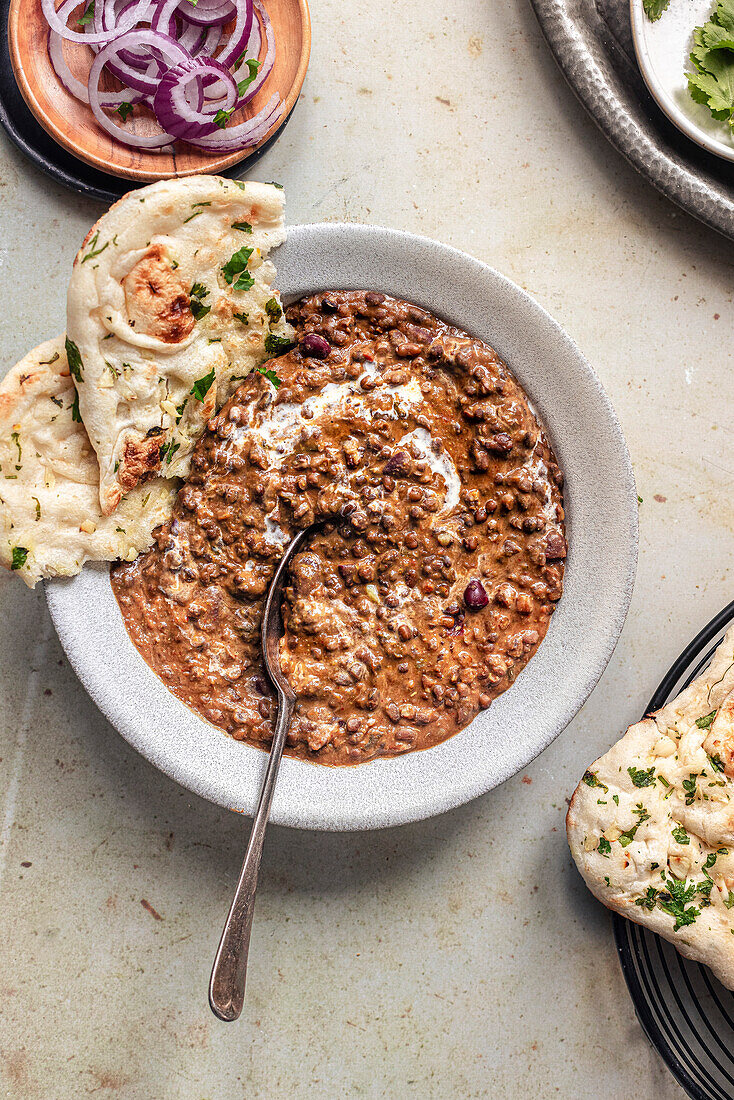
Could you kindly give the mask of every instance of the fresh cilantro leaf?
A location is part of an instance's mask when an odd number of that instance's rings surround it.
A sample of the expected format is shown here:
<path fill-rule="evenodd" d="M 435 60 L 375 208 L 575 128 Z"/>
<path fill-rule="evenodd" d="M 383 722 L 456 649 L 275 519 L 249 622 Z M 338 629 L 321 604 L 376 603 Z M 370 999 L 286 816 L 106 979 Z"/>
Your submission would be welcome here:
<path fill-rule="evenodd" d="M 641 803 L 638 803 L 633 812 L 638 818 L 637 823 L 621 834 L 619 838 L 619 842 L 622 847 L 628 846 L 634 839 L 637 831 L 641 824 L 650 819 L 650 815 Z"/>
<path fill-rule="evenodd" d="M 697 102 L 707 107 L 718 121 L 727 121 L 734 130 L 734 6 L 731 0 L 719 0 L 708 22 L 694 30 L 694 46 L 689 58 L 694 71 L 686 73 L 690 96 Z"/>
<path fill-rule="evenodd" d="M 681 881 L 676 880 L 671 877 L 666 877 L 667 890 L 661 891 L 658 897 L 658 905 L 661 910 L 674 917 L 675 921 L 673 931 L 677 933 L 682 927 L 692 924 L 700 914 L 700 910 L 694 907 L 686 908 L 686 903 L 692 900 L 696 891 L 695 883 L 686 884 L 685 880 Z"/>
<path fill-rule="evenodd" d="M 176 407 L 177 416 L 176 421 L 176 425 L 178 425 L 182 419 L 185 408 L 188 401 L 188 397 L 187 396 L 180 405 Z"/>
<path fill-rule="evenodd" d="M 654 777 L 654 766 L 646 770 L 638 769 L 633 766 L 627 769 L 634 786 L 640 788 L 653 785 L 655 780 Z"/>
<path fill-rule="evenodd" d="M 171 440 L 166 444 L 162 445 L 159 452 L 159 456 L 162 463 L 165 458 L 165 460 L 169 466 L 176 452 L 180 448 L 180 444 Z"/>
<path fill-rule="evenodd" d="M 11 570 L 19 570 L 25 565 L 27 558 L 29 552 L 27 548 L 20 546 L 12 547 L 12 557 Z"/>
<path fill-rule="evenodd" d="M 196 281 L 192 286 L 190 292 L 190 297 L 195 297 L 203 300 L 209 294 L 209 290 L 202 284 Z"/>
<path fill-rule="evenodd" d="M 219 109 L 216 113 L 213 121 L 220 129 L 224 129 L 235 109 L 235 108 L 228 109 L 230 110 Z"/>
<path fill-rule="evenodd" d="M 253 286 L 255 281 L 252 275 L 248 272 L 242 272 L 232 286 L 234 290 L 248 290 Z"/>
<path fill-rule="evenodd" d="M 283 381 L 277 376 L 275 371 L 271 369 L 267 369 L 263 367 L 257 367 L 257 371 L 263 375 L 273 385 L 276 391 Z"/>
<path fill-rule="evenodd" d="M 278 189 L 283 190 L 283 186 L 282 184 L 275 181 L 266 181 L 266 183 L 277 188 Z"/>
<path fill-rule="evenodd" d="M 651 886 L 647 890 L 645 895 L 635 900 L 635 904 L 640 907 L 644 908 L 650 912 L 652 912 L 656 905 L 659 892 L 658 890 Z"/>
<path fill-rule="evenodd" d="M 233 317 L 238 320 L 244 324 L 249 324 L 249 314 L 242 312 L 234 312 Z"/>
<path fill-rule="evenodd" d="M 696 787 L 698 778 L 698 774 L 691 773 L 688 779 L 682 781 L 682 785 L 683 789 L 686 793 L 685 804 L 690 805 L 695 801 Z"/>
<path fill-rule="evenodd" d="M 708 855 L 706 860 L 702 868 L 703 873 L 707 875 L 709 869 L 715 865 L 717 858 L 717 854 L 712 852 Z"/>
<path fill-rule="evenodd" d="M 190 301 L 190 310 L 196 321 L 200 320 L 210 312 L 211 307 L 203 305 L 198 299 L 192 298 Z"/>
<path fill-rule="evenodd" d="M 90 251 L 84 255 L 81 261 L 82 264 L 86 262 L 90 259 L 94 258 L 101 254 L 109 246 L 109 241 L 105 242 L 101 247 L 97 248 L 97 245 L 99 237 L 99 231 L 97 231 L 89 243 L 90 247 Z"/>
<path fill-rule="evenodd" d="M 18 462 L 20 463 L 22 460 L 22 447 L 20 441 L 20 435 L 18 430 L 11 432 L 11 438 L 13 442 L 17 448 L 18 452 Z"/>
<path fill-rule="evenodd" d="M 130 102 L 124 101 L 115 110 L 124 122 L 127 118 L 133 111 L 133 106 Z"/>
<path fill-rule="evenodd" d="M 245 91 L 255 78 L 261 63 L 255 59 L 248 59 L 246 63 L 249 72 L 249 76 L 238 82 L 238 93 L 239 97 L 243 96 Z"/>
<path fill-rule="evenodd" d="M 727 909 L 730 909 L 734 907 L 734 891 L 729 890 L 728 897 L 724 900 L 724 904 Z"/>
<path fill-rule="evenodd" d="M 611 851 L 611 845 L 607 838 L 602 835 L 599 840 L 598 848 L 598 852 L 604 857 L 608 858 Z"/>
<path fill-rule="evenodd" d="M 231 228 L 247 233 L 252 234 L 252 225 L 246 221 L 244 222 L 233 222 Z"/>
<path fill-rule="evenodd" d="M 238 179 L 233 179 L 232 182 L 242 190 L 246 190 L 246 182 Z"/>
<path fill-rule="evenodd" d="M 209 391 L 214 382 L 215 374 L 214 367 L 208 374 L 195 381 L 190 393 L 194 396 L 196 400 L 203 402 L 206 395 Z"/>
<path fill-rule="evenodd" d="M 36 509 L 35 507 L 36 517 L 36 521 L 39 521 L 41 518 L 41 507 L 40 502 L 37 497 L 34 496 L 30 498 L 35 501 Z"/>
<path fill-rule="evenodd" d="M 608 791 L 608 787 L 599 780 L 595 773 L 587 770 L 582 777 L 583 782 L 590 787 L 597 787 L 603 789 L 604 791 Z"/>
<path fill-rule="evenodd" d="M 720 756 L 716 754 L 710 754 L 708 758 L 715 772 L 723 772 L 725 766 Z"/>
<path fill-rule="evenodd" d="M 65 347 L 70 373 L 76 382 L 83 382 L 83 362 L 77 345 L 67 337 L 65 339 Z"/>
<path fill-rule="evenodd" d="M 612 797 L 613 800 L 618 807 L 619 804 L 619 797 L 617 794 L 613 794 Z"/>
<path fill-rule="evenodd" d="M 272 357 L 282 354 L 294 346 L 293 340 L 270 333 L 266 337 L 264 343 L 266 353 Z M 602 784 L 589 784 L 592 785 L 600 785 L 605 790 L 609 789 Z"/>
<path fill-rule="evenodd" d="M 60 357 L 57 351 L 51 358 L 50 360 L 46 361 L 39 361 L 39 365 L 50 365 L 57 361 Z"/>
<path fill-rule="evenodd" d="M 696 719 L 696 726 L 701 729 L 709 729 L 713 722 L 717 712 L 716 709 L 707 715 Z"/>
<path fill-rule="evenodd" d="M 265 308 L 270 324 L 272 325 L 276 324 L 282 318 L 283 312 L 281 307 L 275 297 L 271 297 L 265 304 Z"/>
<path fill-rule="evenodd" d="M 90 23 L 94 17 L 95 9 L 95 0 L 92 0 L 86 8 L 83 14 L 77 21 L 77 26 L 84 26 Z"/>
<path fill-rule="evenodd" d="M 678 844 L 687 845 L 691 842 L 690 841 L 689 835 L 681 825 L 677 825 L 672 831 L 672 835 Z"/>
<path fill-rule="evenodd" d="M 221 269 L 226 282 L 231 285 L 237 275 L 246 271 L 247 265 L 254 249 L 244 246 L 234 253 L 230 259 Z M 235 289 L 238 289 L 237 284 L 235 284 Z"/>
<path fill-rule="evenodd" d="M 80 415 L 79 406 L 79 399 L 78 392 L 75 391 L 74 397 L 71 408 L 72 422 L 82 423 L 82 419 Z"/>
<path fill-rule="evenodd" d="M 655 21 L 659 19 L 663 13 L 669 6 L 670 0 L 642 0 L 645 13 L 650 21 Z"/>

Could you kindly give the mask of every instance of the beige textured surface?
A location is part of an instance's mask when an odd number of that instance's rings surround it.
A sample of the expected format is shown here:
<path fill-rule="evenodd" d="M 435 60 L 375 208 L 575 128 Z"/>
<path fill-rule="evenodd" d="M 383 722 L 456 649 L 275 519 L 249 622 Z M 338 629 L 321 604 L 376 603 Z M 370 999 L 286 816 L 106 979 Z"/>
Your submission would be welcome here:
<path fill-rule="evenodd" d="M 444 11 L 406 0 L 388 29 L 381 30 L 373 8 L 313 0 L 314 52 L 302 99 L 284 134 L 253 174 L 287 184 L 290 222 L 347 219 L 387 224 L 440 238 L 487 260 L 535 294 L 577 340 L 606 385 L 627 434 L 641 496 L 641 560 L 631 614 L 610 668 L 577 720 L 527 772 L 475 803 L 436 820 L 379 835 L 327 836 L 274 829 L 268 840 L 254 936 L 246 1013 L 236 1026 L 217 1024 L 205 1003 L 209 968 L 238 867 L 248 823 L 194 799 L 142 762 L 103 720 L 77 684 L 52 633 L 43 599 L 10 577 L 1 578 L 0 811 L 0 1095 L 14 1099 L 264 1100 L 368 1098 L 577 1097 L 644 1095 L 669 1100 L 683 1096 L 638 1029 L 616 959 L 608 915 L 589 894 L 571 864 L 563 830 L 566 801 L 584 768 L 637 716 L 663 672 L 691 635 L 732 596 L 734 413 L 731 393 L 732 249 L 650 190 L 598 134 L 563 83 L 523 0 L 498 5 L 459 0 Z M 62 329 L 66 281 L 74 250 L 100 208 L 47 182 L 2 139 L 0 143 L 0 330 L 3 370 L 39 340 Z"/>

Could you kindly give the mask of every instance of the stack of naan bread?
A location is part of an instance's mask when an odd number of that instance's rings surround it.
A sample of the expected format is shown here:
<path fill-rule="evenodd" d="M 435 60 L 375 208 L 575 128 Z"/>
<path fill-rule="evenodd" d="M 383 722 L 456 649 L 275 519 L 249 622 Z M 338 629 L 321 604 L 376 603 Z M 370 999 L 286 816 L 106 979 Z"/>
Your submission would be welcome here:
<path fill-rule="evenodd" d="M 572 798 L 567 816 L 567 833 L 571 852 L 589 888 L 606 906 L 667 938 L 683 955 L 708 965 L 723 984 L 734 990 L 734 626 L 724 637 L 706 671 L 674 700 L 635 725 L 586 771 Z"/>
<path fill-rule="evenodd" d="M 32 586 L 40 578 L 76 574 L 87 560 L 131 559 L 151 544 L 153 529 L 169 516 L 179 479 L 187 474 L 192 449 L 207 422 L 247 374 L 288 344 L 292 335 L 273 284 L 275 269 L 266 256 L 285 239 L 283 190 L 275 186 L 202 176 L 157 183 L 125 195 L 93 227 L 76 256 L 68 292 L 66 336 L 46 341 L 10 370 L 0 384 L 0 562 Z"/>

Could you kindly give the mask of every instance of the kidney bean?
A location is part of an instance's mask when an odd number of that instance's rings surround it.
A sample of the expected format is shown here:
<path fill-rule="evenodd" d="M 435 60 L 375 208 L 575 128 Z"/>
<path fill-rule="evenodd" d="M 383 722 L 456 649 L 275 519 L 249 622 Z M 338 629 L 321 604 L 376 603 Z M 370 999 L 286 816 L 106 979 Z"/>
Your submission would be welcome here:
<path fill-rule="evenodd" d="M 466 606 L 473 610 L 478 610 L 484 608 L 489 603 L 489 598 L 482 582 L 478 579 L 472 579 L 466 587 L 464 593 L 464 599 Z"/>
<path fill-rule="evenodd" d="M 316 333 L 308 333 L 300 340 L 300 350 L 305 356 L 320 359 L 326 359 L 329 355 L 331 351 L 331 346 L 325 338 Z"/>

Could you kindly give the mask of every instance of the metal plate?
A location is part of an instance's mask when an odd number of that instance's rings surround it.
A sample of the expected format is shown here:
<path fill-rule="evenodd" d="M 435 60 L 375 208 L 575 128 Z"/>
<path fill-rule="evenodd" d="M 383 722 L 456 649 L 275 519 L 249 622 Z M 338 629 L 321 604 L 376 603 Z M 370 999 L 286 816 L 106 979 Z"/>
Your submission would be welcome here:
<path fill-rule="evenodd" d="M 670 944 L 654 933 L 615 914 L 613 918 L 614 935 L 622 969 L 639 1020 L 646 1034 L 680 1084 L 694 1100 L 729 1100 L 734 1094 L 734 993 L 724 988 L 705 967 L 678 954 Z M 656 710 L 682 691 L 706 666 L 734 617 L 733 601 L 711 620 L 674 663 L 652 698 L 647 712 Z"/>
<path fill-rule="evenodd" d="M 636 62 L 630 23 L 629 0 L 531 0 L 545 37 L 568 82 L 602 131 L 631 164 L 659 190 L 691 214 L 728 237 L 734 239 L 734 170 L 730 164 L 700 148 L 677 130 L 658 107 L 647 90 Z"/>

